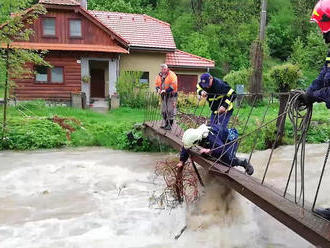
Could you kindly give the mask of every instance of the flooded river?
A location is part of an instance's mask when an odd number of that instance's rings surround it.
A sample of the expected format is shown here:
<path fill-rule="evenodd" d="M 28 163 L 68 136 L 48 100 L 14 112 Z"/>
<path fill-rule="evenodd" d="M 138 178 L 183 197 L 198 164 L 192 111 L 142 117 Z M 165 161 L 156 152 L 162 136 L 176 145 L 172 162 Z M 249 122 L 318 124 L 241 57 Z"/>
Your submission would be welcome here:
<path fill-rule="evenodd" d="M 230 247 L 299 247 L 314 247 L 254 205 L 236 193 L 211 181 L 207 186 L 198 203 L 194 206 L 184 206 L 173 209 L 162 209 L 150 204 L 151 197 L 160 193 L 164 187 L 163 179 L 154 176 L 153 169 L 157 160 L 161 160 L 174 155 L 133 153 L 111 150 L 103 148 L 78 148 L 80 149 L 27 152 L 0 152 L 0 248 L 106 248 L 197 247 L 223 248 Z M 313 197 L 321 169 L 327 145 L 309 145 L 306 164 L 307 183 L 306 196 L 310 202 Z M 290 162 L 289 159 L 293 149 L 292 147 L 281 147 L 276 152 L 266 182 L 284 188 Z M 252 161 L 256 168 L 256 177 L 261 177 L 268 151 L 254 153 Z M 330 207 L 330 197 L 325 186 L 330 184 L 330 170 L 328 168 L 321 191 L 319 204 Z M 178 240 L 173 239 L 186 224 L 187 229 Z"/>

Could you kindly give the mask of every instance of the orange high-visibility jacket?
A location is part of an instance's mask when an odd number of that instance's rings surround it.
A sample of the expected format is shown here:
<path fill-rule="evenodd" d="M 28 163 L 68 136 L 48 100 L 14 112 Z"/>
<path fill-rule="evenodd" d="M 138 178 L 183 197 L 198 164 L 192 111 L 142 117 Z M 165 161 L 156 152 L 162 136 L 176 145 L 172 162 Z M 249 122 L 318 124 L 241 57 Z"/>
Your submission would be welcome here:
<path fill-rule="evenodd" d="M 166 78 L 165 77 L 164 86 L 166 87 L 162 88 L 162 77 L 159 75 L 157 76 L 155 85 L 156 89 L 165 90 L 171 92 L 177 92 L 178 87 L 177 78 L 176 74 L 172 71 L 170 69 Z M 172 90 L 169 91 L 170 87 Z"/>

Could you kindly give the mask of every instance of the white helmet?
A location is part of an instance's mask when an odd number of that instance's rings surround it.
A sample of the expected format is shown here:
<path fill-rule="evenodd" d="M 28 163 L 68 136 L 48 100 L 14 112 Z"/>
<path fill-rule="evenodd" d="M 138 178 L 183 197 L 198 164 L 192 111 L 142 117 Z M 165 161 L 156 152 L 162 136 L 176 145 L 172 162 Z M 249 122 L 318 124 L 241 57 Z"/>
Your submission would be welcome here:
<path fill-rule="evenodd" d="M 204 124 L 195 129 L 188 129 L 188 130 L 184 132 L 182 140 L 184 147 L 184 148 L 188 149 L 194 146 L 197 142 L 202 140 L 202 139 L 207 137 L 209 133 L 209 127 L 208 127 Z"/>

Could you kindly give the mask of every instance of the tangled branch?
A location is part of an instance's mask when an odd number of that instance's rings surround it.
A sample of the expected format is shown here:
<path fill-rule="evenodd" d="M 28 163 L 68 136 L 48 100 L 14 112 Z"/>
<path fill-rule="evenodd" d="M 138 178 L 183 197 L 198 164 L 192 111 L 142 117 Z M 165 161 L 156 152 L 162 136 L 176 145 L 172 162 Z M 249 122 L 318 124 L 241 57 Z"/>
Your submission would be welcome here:
<path fill-rule="evenodd" d="M 186 163 L 184 167 L 179 168 L 175 165 L 177 165 L 177 161 L 166 160 L 166 161 L 158 161 L 155 170 L 155 174 L 158 176 L 162 176 L 166 184 L 166 187 L 163 192 L 160 196 L 160 202 L 165 205 L 169 207 L 176 207 L 184 199 L 187 203 L 191 203 L 195 201 L 199 196 L 198 183 L 198 178 L 193 168 L 191 163 Z"/>

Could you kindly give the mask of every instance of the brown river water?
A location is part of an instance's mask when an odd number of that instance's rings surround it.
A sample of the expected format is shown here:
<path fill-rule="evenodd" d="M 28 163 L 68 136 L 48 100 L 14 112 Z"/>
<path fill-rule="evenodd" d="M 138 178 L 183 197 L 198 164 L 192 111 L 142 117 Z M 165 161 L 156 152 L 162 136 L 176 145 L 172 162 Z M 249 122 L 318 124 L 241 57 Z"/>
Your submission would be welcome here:
<path fill-rule="evenodd" d="M 162 209 L 150 203 L 150 198 L 162 192 L 164 185 L 162 178 L 153 175 L 155 162 L 176 155 L 162 154 L 132 153 L 101 148 L 79 148 L 73 149 L 26 152 L 0 152 L 0 248 L 105 248 L 200 247 L 220 248 L 233 247 L 254 247 L 285 248 L 294 247 L 305 248 L 313 246 L 237 193 L 213 182 L 212 178 L 208 178 L 206 187 L 201 194 L 200 200 L 192 206 L 183 205 L 174 209 Z M 306 163 L 305 194 L 308 201 L 313 200 L 327 145 L 307 145 Z M 266 182 L 280 189 L 284 188 L 293 153 L 293 146 L 279 147 L 274 155 Z M 330 206 L 330 195 L 326 193 L 330 183 L 330 167 L 325 174 L 318 202 L 318 206 Z M 254 153 L 252 160 L 256 170 L 255 176 L 261 179 L 269 151 Z M 189 226 L 178 240 L 173 239 L 185 225 Z"/>

